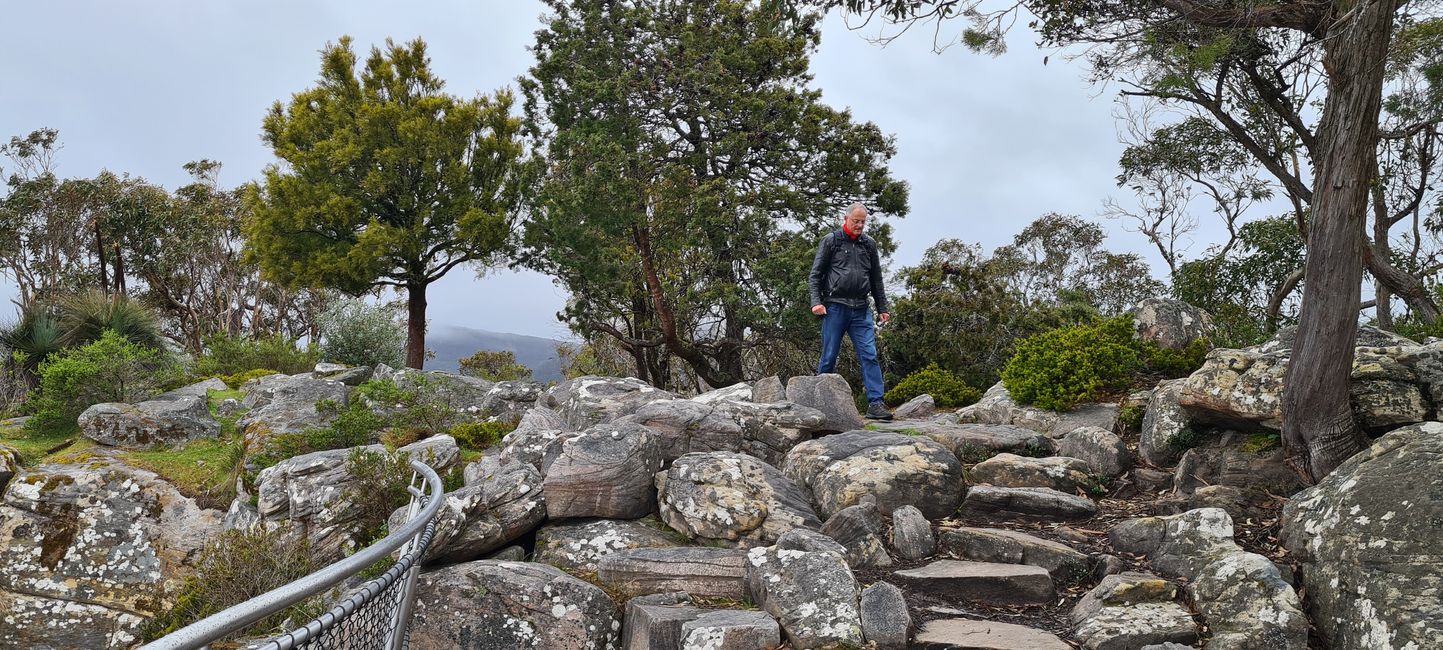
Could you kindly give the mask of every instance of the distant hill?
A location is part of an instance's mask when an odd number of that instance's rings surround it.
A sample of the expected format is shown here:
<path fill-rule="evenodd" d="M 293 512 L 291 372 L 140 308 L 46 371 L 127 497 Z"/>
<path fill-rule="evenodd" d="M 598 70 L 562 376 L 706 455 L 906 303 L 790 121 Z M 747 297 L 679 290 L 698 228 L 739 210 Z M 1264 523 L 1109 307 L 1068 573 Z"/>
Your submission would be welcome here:
<path fill-rule="evenodd" d="M 459 361 L 481 350 L 492 351 L 511 351 L 519 363 L 531 368 L 537 381 L 561 381 L 562 375 L 556 347 L 564 341 L 526 335 L 494 332 L 456 326 L 440 325 L 427 332 L 426 346 L 435 352 L 435 358 L 426 361 L 425 369 L 452 372 L 459 371 Z"/>

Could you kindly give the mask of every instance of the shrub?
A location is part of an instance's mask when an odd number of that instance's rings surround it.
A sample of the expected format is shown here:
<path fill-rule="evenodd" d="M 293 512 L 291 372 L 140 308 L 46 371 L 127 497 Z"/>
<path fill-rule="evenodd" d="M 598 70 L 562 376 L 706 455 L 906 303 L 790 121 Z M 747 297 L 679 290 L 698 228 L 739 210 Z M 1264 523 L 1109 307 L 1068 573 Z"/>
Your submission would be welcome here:
<path fill-rule="evenodd" d="M 1161 347 L 1150 341 L 1140 343 L 1138 347 L 1142 363 L 1149 369 L 1163 374 L 1170 378 L 1186 377 L 1201 368 L 1212 345 L 1208 338 L 1199 338 L 1182 350 L 1173 350 Z"/>
<path fill-rule="evenodd" d="M 932 396 L 937 406 L 945 408 L 964 406 L 977 402 L 981 396 L 981 392 L 965 383 L 956 375 L 939 367 L 935 362 L 922 369 L 909 375 L 885 394 L 884 400 L 890 405 L 895 406 L 927 393 Z"/>
<path fill-rule="evenodd" d="M 1133 329 L 1130 317 L 1123 316 L 1101 321 L 1091 325 L 1082 325 L 1053 330 L 1024 340 L 1018 344 L 1016 353 L 1003 369 L 1002 376 L 1004 384 L 1014 399 L 1021 403 L 1064 412 L 1079 402 L 1095 399 L 1107 392 L 1126 387 L 1139 367 L 1139 358 L 1133 338 Z"/>
<path fill-rule="evenodd" d="M 303 350 L 299 348 L 294 340 L 280 335 L 256 338 L 234 337 L 223 334 L 218 334 L 205 338 L 205 354 L 196 362 L 195 374 L 199 376 L 231 376 L 262 369 L 281 374 L 296 374 L 311 371 L 320 357 L 320 352 L 312 345 Z"/>
<path fill-rule="evenodd" d="M 533 373 L 530 368 L 517 362 L 513 351 L 487 351 L 483 350 L 459 361 L 460 374 L 493 381 L 533 380 Z"/>
<path fill-rule="evenodd" d="M 123 295 L 107 295 L 102 292 L 93 290 L 69 296 L 61 300 L 58 306 L 57 314 L 61 330 L 61 343 L 67 347 L 80 346 L 99 339 L 106 332 L 114 332 L 124 339 L 142 347 L 159 348 L 164 341 L 158 317 L 147 308 Z"/>
<path fill-rule="evenodd" d="M 1121 428 L 1123 433 L 1135 432 L 1139 432 L 1146 413 L 1146 408 L 1142 403 L 1130 401 L 1127 401 L 1119 408 L 1118 423 Z"/>
<path fill-rule="evenodd" d="M 40 365 L 40 392 L 34 403 L 35 418 L 26 424 L 34 430 L 68 429 L 75 426 L 78 415 L 91 405 L 104 402 L 136 402 L 147 399 L 184 380 L 184 373 L 176 360 L 160 350 L 142 347 L 122 337 L 116 332 L 107 330 L 96 342 L 59 352 Z"/>
<path fill-rule="evenodd" d="M 382 363 L 395 367 L 403 366 L 406 338 L 404 326 L 393 318 L 394 310 L 371 305 L 360 299 L 348 298 L 336 302 L 326 309 L 319 318 L 322 357 L 328 361 L 353 365 L 375 366 Z"/>
<path fill-rule="evenodd" d="M 0 328 L 0 348 L 13 363 L 28 373 L 35 373 L 39 365 L 53 353 L 64 348 L 61 342 L 62 334 L 60 322 L 50 310 L 39 304 L 33 304 L 22 311 L 19 321 L 5 328 Z"/>
<path fill-rule="evenodd" d="M 260 368 L 234 374 L 218 376 L 230 389 L 238 389 L 249 381 L 261 377 L 278 374 L 278 372 L 270 369 Z"/>
<path fill-rule="evenodd" d="M 412 472 L 407 454 L 389 454 L 359 448 L 353 450 L 348 458 L 347 467 L 348 474 L 355 479 L 349 483 L 346 498 L 352 505 L 352 511 L 360 532 L 356 540 L 358 547 L 367 546 L 384 535 L 388 516 L 409 501 L 408 487 Z"/>
<path fill-rule="evenodd" d="M 460 447 L 478 450 L 485 449 L 499 443 L 505 435 L 515 429 L 515 425 L 499 422 L 471 422 L 458 424 L 452 427 L 448 433 L 454 438 Z"/>

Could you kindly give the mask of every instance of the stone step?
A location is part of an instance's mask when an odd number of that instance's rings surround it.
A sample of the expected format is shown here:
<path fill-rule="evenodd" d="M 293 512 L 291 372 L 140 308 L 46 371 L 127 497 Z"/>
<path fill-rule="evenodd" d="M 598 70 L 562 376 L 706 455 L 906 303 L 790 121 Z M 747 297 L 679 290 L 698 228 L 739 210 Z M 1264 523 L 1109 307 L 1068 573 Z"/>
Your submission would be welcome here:
<path fill-rule="evenodd" d="M 1061 521 L 1089 519 L 1097 513 L 1097 506 L 1090 499 L 1045 488 L 1012 488 L 981 485 L 969 488 L 959 513 L 964 516 L 985 516 L 1029 520 L 1056 520 Z"/>
<path fill-rule="evenodd" d="M 1062 543 L 1043 539 L 1017 531 L 998 529 L 964 527 L 939 530 L 938 550 L 940 554 L 958 559 L 985 562 L 1024 564 L 1041 567 L 1048 570 L 1056 580 L 1068 580 L 1078 576 L 1086 576 L 1088 569 L 1088 556 Z"/>
<path fill-rule="evenodd" d="M 695 596 L 718 597 L 742 599 L 747 563 L 745 550 L 693 547 L 677 548 L 648 548 L 624 550 L 602 557 L 598 562 L 598 580 L 624 593 L 635 595 L 683 591 Z"/>
<path fill-rule="evenodd" d="M 1021 625 L 968 619 L 938 619 L 924 624 L 916 635 L 912 648 L 944 648 L 958 650 L 1071 650 L 1071 646 L 1051 633 Z"/>
<path fill-rule="evenodd" d="M 1051 603 L 1056 594 L 1053 581 L 1047 569 L 1030 565 L 952 560 L 938 560 L 922 567 L 894 572 L 894 576 L 898 581 L 916 589 L 975 602 L 1018 604 Z"/>

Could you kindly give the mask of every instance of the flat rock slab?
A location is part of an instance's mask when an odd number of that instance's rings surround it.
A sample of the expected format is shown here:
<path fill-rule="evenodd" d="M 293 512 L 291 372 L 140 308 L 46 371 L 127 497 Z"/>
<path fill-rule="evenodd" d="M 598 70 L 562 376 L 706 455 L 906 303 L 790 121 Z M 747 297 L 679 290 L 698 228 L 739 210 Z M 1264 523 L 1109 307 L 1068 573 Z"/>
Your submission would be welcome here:
<path fill-rule="evenodd" d="M 1197 625 L 1186 608 L 1175 602 L 1147 602 L 1121 606 L 1106 606 L 1082 622 L 1074 631 L 1074 637 L 1088 650 L 1118 650 L 1170 642 L 1190 645 L 1198 640 Z M 1249 647 L 1245 646 L 1225 646 L 1230 647 Z"/>
<path fill-rule="evenodd" d="M 954 596 L 969 601 L 1016 604 L 1050 603 L 1056 594 L 1051 576 L 1046 569 L 1029 565 L 949 560 L 939 560 L 919 568 L 897 571 L 893 575 L 897 581 L 929 592 Z"/>
<path fill-rule="evenodd" d="M 584 571 L 595 571 L 600 558 L 612 553 L 626 549 L 675 547 L 681 545 L 674 534 L 664 530 L 663 524 L 654 520 L 602 520 L 580 521 L 575 520 L 550 524 L 537 531 L 535 561 L 565 569 L 576 569 Z M 643 521 L 652 521 L 656 525 L 649 525 Z"/>
<path fill-rule="evenodd" d="M 873 423 L 871 427 L 875 430 L 918 435 L 932 439 L 953 451 L 964 464 L 976 463 L 1000 452 L 1015 452 L 1037 450 L 1049 453 L 1053 448 L 1053 441 L 1042 433 L 1018 426 L 1003 424 L 958 423 L 939 419 L 921 421 Z"/>
<path fill-rule="evenodd" d="M 681 625 L 681 647 L 686 649 L 707 650 L 765 650 L 781 645 L 781 631 L 777 621 L 762 611 L 714 610 L 705 612 Z"/>
<path fill-rule="evenodd" d="M 747 563 L 745 550 L 686 547 L 682 548 L 651 548 L 624 550 L 602 557 L 598 562 L 598 577 L 600 581 L 623 592 L 634 595 L 683 591 L 695 596 L 720 597 L 739 599 L 743 597 Z"/>
<path fill-rule="evenodd" d="M 1077 575 L 1086 575 L 1088 560 L 1087 555 L 1061 543 L 1010 530 L 965 527 L 941 530 L 939 547 L 942 553 L 960 559 L 982 562 L 1012 563 L 1043 567 L 1059 580 L 1065 580 Z"/>
<path fill-rule="evenodd" d="M 1042 458 L 1025 457 L 1009 453 L 1002 453 L 975 465 L 969 473 L 968 480 L 974 484 L 988 484 L 998 487 L 1022 488 L 1026 487 L 1049 488 L 1070 494 L 1093 487 L 1093 481 L 1089 475 L 1089 468 L 1085 461 L 1075 458 L 1057 456 Z"/>
<path fill-rule="evenodd" d="M 937 619 L 924 624 L 914 640 L 913 648 L 944 648 L 956 650 L 1071 650 L 1071 646 L 1054 635 L 1038 629 L 1012 624 L 964 619 Z"/>
<path fill-rule="evenodd" d="M 1097 513 L 1097 505 L 1089 499 L 1047 488 L 1012 488 L 988 486 L 974 486 L 968 492 L 961 507 L 961 515 L 966 516 L 984 516 L 1009 519 L 1081 520 L 1090 518 Z"/>

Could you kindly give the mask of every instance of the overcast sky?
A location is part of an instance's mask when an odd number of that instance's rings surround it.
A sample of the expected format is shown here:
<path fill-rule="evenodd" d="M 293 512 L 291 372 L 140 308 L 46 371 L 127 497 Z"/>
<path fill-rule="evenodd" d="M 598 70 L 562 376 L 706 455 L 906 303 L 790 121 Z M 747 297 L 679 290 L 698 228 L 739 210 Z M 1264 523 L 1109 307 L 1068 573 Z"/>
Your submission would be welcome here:
<path fill-rule="evenodd" d="M 91 177 L 103 169 L 138 176 L 172 189 L 188 180 L 180 166 L 203 157 L 222 162 L 221 183 L 230 187 L 254 178 L 274 159 L 259 137 L 261 119 L 271 104 L 313 84 L 319 73 L 319 51 L 325 43 L 350 34 L 361 52 L 386 40 L 425 39 L 434 69 L 454 95 L 471 96 L 514 84 L 533 62 L 527 50 L 544 8 L 526 1 L 388 3 L 367 1 L 97 2 L 12 2 L 5 8 L 6 36 L 0 40 L 0 139 L 46 127 L 58 128 L 63 146 L 56 162 L 61 177 Z M 1161 263 L 1140 236 L 1098 217 L 1104 197 L 1131 201 L 1114 184 L 1119 152 L 1112 94 L 1086 84 L 1082 69 L 1033 46 L 1026 32 L 1015 33 L 1008 53 L 994 59 L 958 48 L 933 54 L 931 30 L 915 30 L 883 49 L 864 38 L 877 30 L 851 31 L 837 15 L 828 17 L 812 68 L 826 104 L 846 108 L 898 138 L 893 173 L 911 184 L 911 215 L 894 223 L 900 245 L 892 268 L 914 264 L 930 244 L 947 237 L 979 242 L 990 252 L 1044 212 L 1069 213 L 1104 222 L 1110 250 L 1143 252 L 1157 273 Z M 567 296 L 544 275 L 499 271 L 479 280 L 459 267 L 428 293 L 431 323 L 561 338 L 568 333 L 554 318 Z M 14 286 L 0 280 L 0 322 L 12 319 Z"/>

